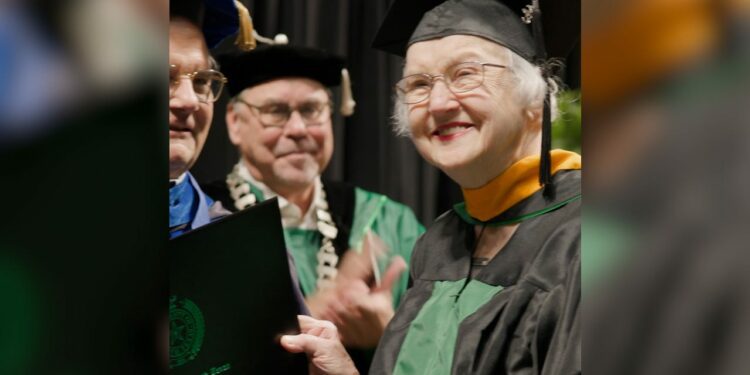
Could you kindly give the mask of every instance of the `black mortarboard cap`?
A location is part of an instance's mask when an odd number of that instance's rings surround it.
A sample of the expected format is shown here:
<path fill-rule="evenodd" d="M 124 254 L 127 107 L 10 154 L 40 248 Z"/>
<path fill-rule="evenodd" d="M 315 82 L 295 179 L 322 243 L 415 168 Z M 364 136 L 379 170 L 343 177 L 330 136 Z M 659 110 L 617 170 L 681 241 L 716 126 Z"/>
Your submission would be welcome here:
<path fill-rule="evenodd" d="M 372 47 L 404 57 L 408 48 L 413 43 L 454 35 L 471 35 L 484 38 L 504 46 L 534 64 L 541 65 L 548 58 L 566 58 L 580 40 L 580 0 L 396 0 L 389 9 L 372 44 Z M 547 98 L 543 109 L 542 130 L 542 149 L 540 167 L 540 181 L 545 187 L 545 195 L 551 195 L 553 191 L 550 173 L 551 126 L 549 98 Z M 552 74 L 546 67 L 543 71 L 545 78 Z"/>
<path fill-rule="evenodd" d="M 524 23 L 523 18 L 532 4 L 532 0 L 396 0 L 389 9 L 372 43 L 372 47 L 400 56 L 404 56 L 409 45 L 416 42 L 458 34 L 479 36 L 505 46 L 531 62 L 536 62 L 539 58 L 551 57 L 566 58 L 580 38 L 580 0 L 540 0 L 539 6 L 545 15 L 542 21 L 544 46 L 543 51 L 538 47 L 532 32 L 532 25 Z M 532 23 L 542 17 L 537 13 L 530 19 Z"/>
<path fill-rule="evenodd" d="M 227 76 L 229 93 L 233 96 L 245 89 L 273 79 L 287 77 L 300 77 L 309 78 L 319 82 L 326 87 L 337 86 L 341 83 L 344 64 L 344 59 L 320 49 L 286 45 L 263 45 L 250 52 L 236 52 L 217 56 L 223 73 Z"/>

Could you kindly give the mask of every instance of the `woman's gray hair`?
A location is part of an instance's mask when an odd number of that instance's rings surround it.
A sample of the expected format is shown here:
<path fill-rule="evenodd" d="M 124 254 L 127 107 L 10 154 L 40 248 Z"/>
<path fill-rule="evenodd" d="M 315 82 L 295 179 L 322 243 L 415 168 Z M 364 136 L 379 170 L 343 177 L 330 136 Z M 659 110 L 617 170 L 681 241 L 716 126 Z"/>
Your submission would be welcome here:
<path fill-rule="evenodd" d="M 506 49 L 509 55 L 508 69 L 512 74 L 513 79 L 507 80 L 514 85 L 516 94 L 522 107 L 528 110 L 542 110 L 548 89 L 550 94 L 550 100 L 551 120 L 554 121 L 558 117 L 557 101 L 556 97 L 561 87 L 555 78 L 548 78 L 546 83 L 542 75 L 542 68 L 532 64 L 525 59 L 510 50 Z M 408 118 L 408 106 L 394 93 L 393 99 L 394 107 L 391 123 L 395 134 L 401 136 L 411 136 Z M 559 68 L 563 64 L 554 60 L 545 63 L 545 69 Z"/>

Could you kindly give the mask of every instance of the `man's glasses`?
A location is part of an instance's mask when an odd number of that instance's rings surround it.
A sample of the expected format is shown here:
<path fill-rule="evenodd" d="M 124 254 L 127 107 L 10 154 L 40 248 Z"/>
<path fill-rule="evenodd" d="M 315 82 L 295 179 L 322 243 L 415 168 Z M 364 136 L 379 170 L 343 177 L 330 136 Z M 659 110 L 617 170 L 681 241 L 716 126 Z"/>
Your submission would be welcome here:
<path fill-rule="evenodd" d="M 253 105 L 237 97 L 234 100 L 245 105 L 250 108 L 256 110 L 258 118 L 264 127 L 284 127 L 291 117 L 292 113 L 297 111 L 305 124 L 309 126 L 321 124 L 325 118 L 329 114 L 327 110 L 330 108 L 330 102 L 311 101 L 303 103 L 295 107 L 291 107 L 288 103 L 271 103 L 259 106 Z"/>
<path fill-rule="evenodd" d="M 397 82 L 396 87 L 397 93 L 400 99 L 407 104 L 415 104 L 423 101 L 429 97 L 436 79 L 441 78 L 452 93 L 456 94 L 468 92 L 482 85 L 485 77 L 485 67 L 507 68 L 507 66 L 496 64 L 476 62 L 462 62 L 448 68 L 445 74 L 437 75 L 432 75 L 424 73 L 410 75 L 403 78 Z"/>
<path fill-rule="evenodd" d="M 170 100 L 175 94 L 177 89 L 185 77 L 191 81 L 193 89 L 199 101 L 205 103 L 213 103 L 218 99 L 224 86 L 227 81 L 226 77 L 220 72 L 212 69 L 198 71 L 184 74 L 179 74 L 177 65 L 170 65 Z"/>

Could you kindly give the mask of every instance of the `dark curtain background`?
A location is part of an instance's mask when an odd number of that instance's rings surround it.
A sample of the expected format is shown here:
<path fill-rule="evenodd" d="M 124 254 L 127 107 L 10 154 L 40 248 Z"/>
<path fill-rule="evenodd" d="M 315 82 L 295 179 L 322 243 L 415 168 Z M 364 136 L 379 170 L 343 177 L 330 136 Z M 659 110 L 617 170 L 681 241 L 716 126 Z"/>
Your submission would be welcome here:
<path fill-rule="evenodd" d="M 370 44 L 392 0 L 273 0 L 261 1 L 243 0 L 252 15 L 255 28 L 261 35 L 271 38 L 279 32 L 289 36 L 290 44 L 321 48 L 345 57 L 352 80 L 354 98 L 357 103 L 354 115 L 348 118 L 335 114 L 334 121 L 335 148 L 333 158 L 324 175 L 331 179 L 347 181 L 365 189 L 381 193 L 410 206 L 425 225 L 431 223 L 434 218 L 462 198 L 456 185 L 436 169 L 423 161 L 408 138 L 397 137 L 392 133 L 389 118 L 392 106 L 392 86 L 400 76 L 403 59 L 370 48 Z M 224 119 L 227 97 L 216 103 L 213 125 L 204 150 L 192 171 L 199 181 L 223 180 L 226 174 L 238 159 L 238 153 L 228 139 Z M 231 49 L 233 40 L 226 40 L 214 53 Z M 336 109 L 340 103 L 340 92 L 336 89 Z"/>

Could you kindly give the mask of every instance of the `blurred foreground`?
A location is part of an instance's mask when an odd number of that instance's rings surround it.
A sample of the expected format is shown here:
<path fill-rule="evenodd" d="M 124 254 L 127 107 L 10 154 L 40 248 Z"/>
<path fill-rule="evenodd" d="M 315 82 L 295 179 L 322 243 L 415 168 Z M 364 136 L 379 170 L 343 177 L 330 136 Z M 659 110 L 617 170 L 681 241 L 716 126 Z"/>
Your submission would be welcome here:
<path fill-rule="evenodd" d="M 747 251 L 750 178 L 748 173 L 750 81 L 747 69 L 750 62 L 750 7 L 747 1 L 665 0 L 611 1 L 584 1 L 583 45 L 583 145 L 586 163 L 584 176 L 585 202 L 583 234 L 584 337 L 583 372 L 591 374 L 733 374 L 748 373 L 746 354 L 750 348 L 750 255 Z"/>

